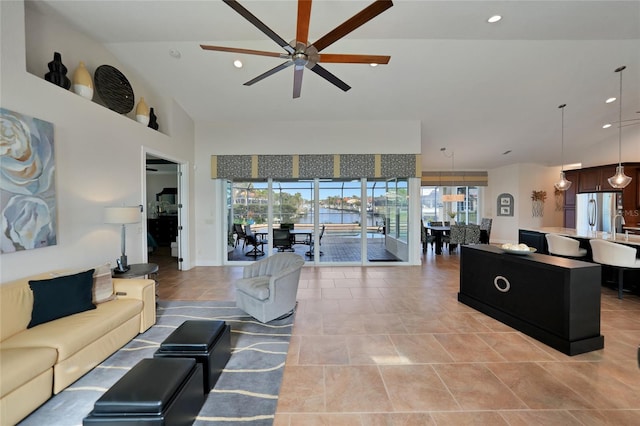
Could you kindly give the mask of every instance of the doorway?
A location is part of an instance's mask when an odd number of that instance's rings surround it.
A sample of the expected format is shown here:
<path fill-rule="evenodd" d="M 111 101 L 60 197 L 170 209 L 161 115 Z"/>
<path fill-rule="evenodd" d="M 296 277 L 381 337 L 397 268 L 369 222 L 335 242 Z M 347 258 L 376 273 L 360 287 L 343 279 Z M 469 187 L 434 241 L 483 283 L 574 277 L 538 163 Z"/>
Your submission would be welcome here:
<path fill-rule="evenodd" d="M 180 164 L 172 160 L 147 152 L 145 156 L 145 179 L 147 247 L 148 262 L 158 264 L 161 270 L 182 270 L 184 261 L 181 238 L 182 225 L 181 178 Z"/>

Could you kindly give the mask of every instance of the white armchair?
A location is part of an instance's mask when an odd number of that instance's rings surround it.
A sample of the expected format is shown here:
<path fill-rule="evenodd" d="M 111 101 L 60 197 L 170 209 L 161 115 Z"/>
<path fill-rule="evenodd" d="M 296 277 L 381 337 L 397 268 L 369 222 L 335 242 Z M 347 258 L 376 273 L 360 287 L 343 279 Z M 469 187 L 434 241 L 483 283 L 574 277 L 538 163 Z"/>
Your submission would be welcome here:
<path fill-rule="evenodd" d="M 560 256 L 576 258 L 580 258 L 586 256 L 587 250 L 579 247 L 580 242 L 575 239 L 556 234 L 547 234 L 545 235 L 547 242 L 549 254 Z"/>
<path fill-rule="evenodd" d="M 235 284 L 236 288 L 236 305 L 262 323 L 266 323 L 293 311 L 295 307 L 298 287 L 301 270 L 305 262 L 302 257 L 293 253 L 276 253 L 269 257 L 245 266 L 243 273 L 243 278 L 238 280 Z"/>
<path fill-rule="evenodd" d="M 623 289 L 623 277 L 625 269 L 640 269 L 640 259 L 636 259 L 636 249 L 625 245 L 598 239 L 591 239 L 590 243 L 592 250 L 593 261 L 598 263 L 616 268 L 618 271 L 618 298 L 622 299 Z"/>

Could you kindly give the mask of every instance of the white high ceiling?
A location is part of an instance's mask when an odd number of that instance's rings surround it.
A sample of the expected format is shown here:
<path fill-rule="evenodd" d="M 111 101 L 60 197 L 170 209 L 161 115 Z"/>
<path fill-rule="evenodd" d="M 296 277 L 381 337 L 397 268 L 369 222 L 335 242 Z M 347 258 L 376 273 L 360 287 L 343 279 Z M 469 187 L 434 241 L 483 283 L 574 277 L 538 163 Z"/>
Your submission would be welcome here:
<path fill-rule="evenodd" d="M 283 59 L 200 50 L 199 43 L 280 52 L 284 50 L 220 0 L 124 1 L 89 0 L 79 1 L 50 0 L 36 3 L 41 12 L 58 14 L 82 31 L 101 42 L 128 67 L 145 76 L 150 84 L 176 100 L 196 122 L 220 121 L 363 120 L 416 120 L 421 122 L 423 166 L 428 169 L 448 169 L 452 161 L 441 154 L 441 146 L 454 151 L 456 169 L 487 169 L 514 163 L 560 164 L 560 104 L 565 103 L 565 163 L 584 162 L 582 155 L 598 144 L 606 144 L 614 154 L 602 162 L 617 162 L 618 128 L 601 129 L 603 123 L 617 120 L 619 103 L 605 104 L 606 97 L 618 96 L 619 76 L 613 70 L 624 64 L 623 119 L 640 118 L 640 1 L 446 1 L 394 0 L 394 6 L 322 52 L 391 55 L 390 64 L 374 67 L 356 64 L 330 64 L 322 65 L 353 88 L 345 93 L 310 71 L 305 69 L 301 98 L 292 100 L 293 72 L 292 66 L 248 88 L 243 83 L 280 64 Z M 295 39 L 297 4 L 295 0 L 239 0 L 241 4 L 287 41 Z M 370 4 L 371 1 L 315 0 L 312 7 L 309 39 L 313 42 Z M 640 145 L 640 125 L 623 127 L 623 138 Z M 498 24 L 489 24 L 485 21 L 496 13 L 504 17 Z M 238 70 L 232 66 L 233 59 L 242 59 L 244 67 Z M 169 50 L 178 49 L 181 59 L 170 57 Z"/>

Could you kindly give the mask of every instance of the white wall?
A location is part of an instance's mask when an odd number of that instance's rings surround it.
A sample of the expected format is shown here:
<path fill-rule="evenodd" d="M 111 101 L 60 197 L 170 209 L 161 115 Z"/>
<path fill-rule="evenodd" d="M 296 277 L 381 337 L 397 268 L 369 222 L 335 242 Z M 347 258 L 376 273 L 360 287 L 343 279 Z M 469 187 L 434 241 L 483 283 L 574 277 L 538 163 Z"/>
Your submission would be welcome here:
<path fill-rule="evenodd" d="M 489 217 L 493 218 L 491 234 L 491 242 L 500 243 L 508 242 L 513 243 L 518 241 L 518 229 L 532 227 L 562 226 L 563 220 L 562 211 L 555 211 L 554 184 L 559 178 L 560 169 L 556 167 L 547 167 L 531 164 L 516 164 L 488 170 L 488 187 L 484 190 L 485 199 L 483 205 L 483 217 Z M 514 213 L 513 217 L 505 216 L 497 216 L 497 197 L 503 193 L 508 193 L 514 196 Z M 533 190 L 539 191 L 543 190 L 547 192 L 547 196 L 542 217 L 533 217 L 531 194 Z"/>
<path fill-rule="evenodd" d="M 25 47 L 25 19 L 23 3 L 19 1 L 4 2 L 0 3 L 1 58 L 0 69 L 0 105 L 4 108 L 52 122 L 54 126 L 56 167 L 57 214 L 58 218 L 57 245 L 45 248 L 1 254 L 0 282 L 54 269 L 69 268 L 88 268 L 107 261 L 113 262 L 119 256 L 120 234 L 118 226 L 102 224 L 104 206 L 115 205 L 136 205 L 144 203 L 145 197 L 142 187 L 145 176 L 143 152 L 144 147 L 193 163 L 193 123 L 180 107 L 170 100 L 162 100 L 169 108 L 166 121 L 175 125 L 171 137 L 148 128 L 130 119 L 54 85 L 26 71 L 26 58 L 31 54 Z M 44 40 L 32 40 L 51 47 L 48 62 L 53 56 L 54 46 L 88 46 L 81 55 L 87 62 L 105 60 L 110 55 L 99 44 L 90 42 L 83 35 L 69 31 L 62 23 L 48 22 Z M 142 262 L 146 257 L 142 224 L 128 226 L 127 251 L 130 263 Z M 77 39 L 84 39 L 80 44 Z"/>
<path fill-rule="evenodd" d="M 415 121 L 284 122 L 240 122 L 197 124 L 196 129 L 196 170 L 195 174 L 197 206 L 195 223 L 198 230 L 195 257 L 197 265 L 221 265 L 226 252 L 221 253 L 218 241 L 226 241 L 225 218 L 224 204 L 219 202 L 225 198 L 224 187 L 220 181 L 211 179 L 211 155 L 281 154 L 313 154 L 392 153 L 396 154 L 407 153 L 415 154 L 420 152 L 420 123 Z"/>

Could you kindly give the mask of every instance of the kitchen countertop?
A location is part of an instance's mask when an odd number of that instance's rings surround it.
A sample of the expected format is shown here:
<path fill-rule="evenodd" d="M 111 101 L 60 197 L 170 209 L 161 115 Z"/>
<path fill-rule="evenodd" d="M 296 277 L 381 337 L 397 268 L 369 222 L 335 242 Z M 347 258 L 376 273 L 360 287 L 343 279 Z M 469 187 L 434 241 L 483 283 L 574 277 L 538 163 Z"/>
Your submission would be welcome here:
<path fill-rule="evenodd" d="M 629 245 L 640 246 L 640 235 L 629 234 L 628 241 L 624 233 L 617 233 L 615 241 L 612 238 L 612 234 L 607 232 L 592 232 L 587 229 L 578 229 L 558 227 L 541 227 L 539 228 L 521 228 L 526 230 L 538 232 L 546 234 L 551 233 L 573 237 L 587 239 L 592 239 L 597 238 Z"/>

